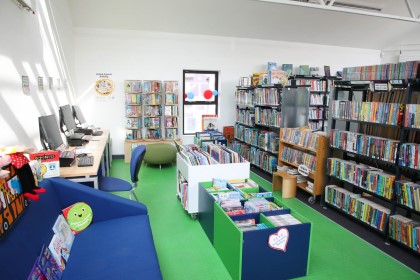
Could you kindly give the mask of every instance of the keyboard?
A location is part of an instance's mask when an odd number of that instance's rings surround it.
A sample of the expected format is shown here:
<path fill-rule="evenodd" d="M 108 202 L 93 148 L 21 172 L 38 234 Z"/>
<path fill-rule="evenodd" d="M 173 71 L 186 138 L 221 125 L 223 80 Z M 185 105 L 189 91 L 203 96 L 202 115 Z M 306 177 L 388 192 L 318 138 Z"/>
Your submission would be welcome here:
<path fill-rule="evenodd" d="M 78 160 L 78 167 L 94 166 L 93 165 L 94 161 L 94 156 L 85 156 L 83 157 L 79 157 Z"/>
<path fill-rule="evenodd" d="M 92 140 L 92 137 L 94 136 L 90 135 L 85 135 L 81 138 L 84 140 L 88 141 Z"/>
<path fill-rule="evenodd" d="M 83 133 L 74 133 L 67 138 L 71 139 L 82 139 L 84 135 Z"/>
<path fill-rule="evenodd" d="M 103 133 L 103 131 L 93 131 L 93 134 L 91 135 L 96 136 L 101 136 Z"/>

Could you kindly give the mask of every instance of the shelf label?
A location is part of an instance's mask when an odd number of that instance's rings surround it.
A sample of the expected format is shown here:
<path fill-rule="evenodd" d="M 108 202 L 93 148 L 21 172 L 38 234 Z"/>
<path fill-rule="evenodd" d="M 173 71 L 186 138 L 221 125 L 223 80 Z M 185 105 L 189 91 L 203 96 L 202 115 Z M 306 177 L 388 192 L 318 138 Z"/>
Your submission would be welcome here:
<path fill-rule="evenodd" d="M 386 83 L 375 83 L 374 86 L 374 90 L 377 91 L 388 91 L 389 87 L 388 89 L 388 84 Z"/>
<path fill-rule="evenodd" d="M 299 164 L 298 169 L 299 174 L 300 174 L 306 177 L 309 175 L 310 171 L 310 169 L 305 165 L 300 165 Z"/>
<path fill-rule="evenodd" d="M 286 249 L 289 237 L 289 230 L 288 232 L 287 228 L 280 228 L 278 232 L 269 236 L 268 243 L 269 247 L 273 249 L 278 250 L 285 252 L 286 252 Z"/>

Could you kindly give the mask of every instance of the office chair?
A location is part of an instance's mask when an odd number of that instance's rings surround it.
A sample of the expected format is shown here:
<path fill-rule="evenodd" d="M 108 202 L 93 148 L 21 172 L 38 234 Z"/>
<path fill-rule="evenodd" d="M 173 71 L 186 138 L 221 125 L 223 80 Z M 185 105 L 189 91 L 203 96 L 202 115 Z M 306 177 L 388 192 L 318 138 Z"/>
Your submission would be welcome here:
<path fill-rule="evenodd" d="M 137 186 L 138 178 L 138 174 L 144 157 L 146 153 L 146 145 L 140 145 L 135 148 L 132 154 L 130 162 L 130 171 L 131 179 L 133 186 L 129 182 L 119 178 L 112 177 L 100 176 L 98 181 L 99 189 L 103 191 L 107 191 L 111 192 L 118 191 L 130 191 L 129 198 L 131 199 L 133 194 L 137 202 L 139 201 L 136 194 L 134 192 Z"/>

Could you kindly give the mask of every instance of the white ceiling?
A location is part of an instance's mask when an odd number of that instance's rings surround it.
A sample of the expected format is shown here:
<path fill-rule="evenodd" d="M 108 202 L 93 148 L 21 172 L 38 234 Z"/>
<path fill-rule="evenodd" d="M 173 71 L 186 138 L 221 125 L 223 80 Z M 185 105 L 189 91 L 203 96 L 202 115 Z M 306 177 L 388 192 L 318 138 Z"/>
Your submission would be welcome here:
<path fill-rule="evenodd" d="M 339 12 L 275 3 L 262 2 L 253 0 L 68 0 L 74 27 L 122 29 L 224 36 L 308 43 L 374 49 L 383 49 L 404 42 L 420 41 L 420 23 Z M 404 0 L 371 0 L 367 1 L 353 0 L 343 0 L 347 2 L 363 3 L 381 7 L 383 13 L 406 17 L 410 16 Z M 410 0 L 416 15 L 420 15 L 420 0 Z"/>

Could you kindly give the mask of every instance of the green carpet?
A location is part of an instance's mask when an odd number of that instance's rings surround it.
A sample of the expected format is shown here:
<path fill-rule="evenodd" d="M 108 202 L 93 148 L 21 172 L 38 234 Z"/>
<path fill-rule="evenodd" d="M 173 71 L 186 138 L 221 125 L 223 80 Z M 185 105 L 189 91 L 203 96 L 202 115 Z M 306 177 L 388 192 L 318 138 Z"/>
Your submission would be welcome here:
<path fill-rule="evenodd" d="M 136 192 L 142 203 L 148 206 L 154 240 L 164 280 L 218 280 L 231 279 L 228 273 L 198 222 L 191 219 L 189 215 L 185 212 L 176 196 L 176 166 L 156 167 L 150 167 L 142 165 L 139 176 L 139 187 Z M 304 279 L 420 279 L 420 275 L 385 254 L 381 251 L 312 209 L 296 199 L 281 199 L 280 193 L 275 193 L 276 197 L 280 199 L 286 208 L 290 208 L 307 218 L 312 224 L 312 234 L 308 275 Z M 122 160 L 114 160 L 112 164 L 111 175 L 122 179 L 129 180 L 129 165 Z M 251 178 L 263 187 L 271 190 L 270 183 L 251 173 Z M 127 193 L 116 193 L 122 196 L 127 197 Z M 277 278 L 273 274 L 273 279 Z"/>

